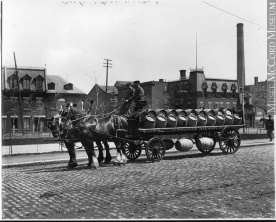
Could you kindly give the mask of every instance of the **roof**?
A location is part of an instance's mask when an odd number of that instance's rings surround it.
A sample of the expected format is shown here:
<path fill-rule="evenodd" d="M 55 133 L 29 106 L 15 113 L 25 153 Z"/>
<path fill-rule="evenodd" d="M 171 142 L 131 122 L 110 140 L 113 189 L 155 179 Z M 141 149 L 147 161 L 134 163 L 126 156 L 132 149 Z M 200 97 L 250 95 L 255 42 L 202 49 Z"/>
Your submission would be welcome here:
<path fill-rule="evenodd" d="M 217 86 L 217 92 L 221 92 L 223 91 L 222 88 L 223 84 L 226 84 L 227 86 L 227 90 L 228 92 L 231 91 L 232 84 L 235 84 L 236 86 L 237 93 L 239 91 L 238 87 L 237 82 L 236 80 L 230 80 L 218 79 L 220 80 L 216 79 L 206 79 L 207 87 L 208 85 L 207 91 L 212 91 L 211 87 L 213 82 L 215 82 Z"/>
<path fill-rule="evenodd" d="M 86 93 L 85 93 L 78 88 L 74 85 L 73 86 L 73 90 L 66 90 L 64 89 L 64 85 L 68 84 L 69 82 L 63 78 L 57 75 L 47 75 L 47 84 L 54 82 L 55 84 L 55 90 L 48 90 L 47 93 L 60 93 L 77 94 L 85 94 L 86 96 Z"/>
<path fill-rule="evenodd" d="M 36 68 L 32 67 L 29 68 L 25 67 L 17 67 L 18 75 L 19 78 L 21 78 L 27 74 L 33 79 L 40 75 L 44 78 L 45 78 L 45 68 L 41 68 L 37 67 Z M 8 78 L 15 73 L 15 67 L 6 67 L 6 78 Z"/>
<path fill-rule="evenodd" d="M 118 94 L 118 90 L 116 86 L 107 86 L 107 93 L 111 93 L 111 95 L 114 91 L 114 94 Z M 97 85 L 103 90 L 106 91 L 106 86 Z"/>
<path fill-rule="evenodd" d="M 132 83 L 132 81 L 115 81 L 117 82 L 113 85 L 116 87 L 120 87 L 124 86 L 128 83 Z"/>

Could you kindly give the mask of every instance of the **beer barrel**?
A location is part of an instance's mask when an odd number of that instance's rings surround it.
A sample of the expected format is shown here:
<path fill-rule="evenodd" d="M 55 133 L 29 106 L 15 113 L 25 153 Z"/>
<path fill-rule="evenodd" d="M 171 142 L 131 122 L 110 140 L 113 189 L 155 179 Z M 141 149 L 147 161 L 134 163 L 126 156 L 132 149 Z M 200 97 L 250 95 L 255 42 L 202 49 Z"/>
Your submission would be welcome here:
<path fill-rule="evenodd" d="M 147 110 L 141 114 L 141 128 L 146 128 L 144 129 L 151 128 L 155 128 L 156 122 L 156 112 L 154 110 L 150 109 L 148 110 Z"/>
<path fill-rule="evenodd" d="M 200 113 L 197 117 L 198 121 L 197 122 L 197 126 L 206 126 L 207 122 L 207 117 L 201 114 Z"/>
<path fill-rule="evenodd" d="M 224 115 L 228 115 L 233 116 L 233 112 L 229 109 L 225 109 L 223 110 L 224 114 Z"/>
<path fill-rule="evenodd" d="M 183 139 L 177 140 L 175 144 L 175 148 L 179 151 L 184 152 L 189 151 L 191 148 L 192 150 L 193 144 L 192 140 L 184 138 Z"/>
<path fill-rule="evenodd" d="M 215 115 L 219 115 L 220 114 L 224 116 L 224 114 L 223 110 L 217 108 L 213 110 L 215 113 Z"/>
<path fill-rule="evenodd" d="M 233 115 L 226 114 L 225 117 L 225 121 L 224 125 L 232 125 L 234 120 L 232 116 Z"/>
<path fill-rule="evenodd" d="M 197 126 L 206 126 L 207 122 L 207 116 L 206 112 L 202 109 L 196 109 L 197 117 L 198 121 L 197 122 Z"/>
<path fill-rule="evenodd" d="M 196 143 L 199 149 L 200 151 L 200 149 L 203 150 L 208 150 L 212 149 L 212 148 L 214 145 L 214 140 L 210 138 L 206 137 L 202 137 L 201 139 L 200 137 Z"/>
<path fill-rule="evenodd" d="M 216 126 L 219 126 L 224 125 L 225 121 L 225 119 L 224 115 L 219 113 L 219 114 L 216 115 Z"/>
<path fill-rule="evenodd" d="M 155 109 L 156 115 L 156 123 L 155 128 L 165 128 L 167 124 L 167 114 L 165 110 L 161 109 L 157 109 L 156 111 Z"/>
<path fill-rule="evenodd" d="M 176 127 L 177 125 L 177 112 L 175 110 L 171 109 L 167 109 L 166 111 L 167 115 L 167 122 L 166 126 L 169 127 Z"/>
<path fill-rule="evenodd" d="M 241 115 L 235 114 L 233 116 L 234 121 L 233 119 L 233 125 L 240 125 L 242 122 L 242 118 L 239 116 Z"/>
<path fill-rule="evenodd" d="M 195 115 L 197 115 L 196 111 L 193 109 L 186 109 L 185 111 L 187 114 L 188 115 L 192 113 Z"/>
<path fill-rule="evenodd" d="M 197 117 L 194 113 L 190 113 L 187 118 L 187 127 L 195 127 L 197 124 Z"/>
<path fill-rule="evenodd" d="M 215 112 L 211 109 L 204 109 L 205 113 L 206 111 L 207 117 L 207 121 L 206 126 L 215 126 L 216 122 L 216 116 Z"/>
<path fill-rule="evenodd" d="M 187 113 L 182 109 L 177 109 L 175 110 L 177 113 L 177 127 L 185 127 L 187 124 Z"/>

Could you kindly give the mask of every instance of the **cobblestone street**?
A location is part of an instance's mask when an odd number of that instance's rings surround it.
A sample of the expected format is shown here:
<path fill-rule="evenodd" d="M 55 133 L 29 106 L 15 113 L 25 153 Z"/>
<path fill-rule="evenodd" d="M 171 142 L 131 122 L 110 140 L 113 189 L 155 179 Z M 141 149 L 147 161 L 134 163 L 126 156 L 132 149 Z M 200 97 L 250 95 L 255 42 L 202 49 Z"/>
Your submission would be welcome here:
<path fill-rule="evenodd" d="M 65 163 L 45 165 L 18 167 L 2 169 L 2 219 L 117 219 L 121 218 L 150 219 L 171 218 L 169 219 L 226 218 L 275 218 L 274 154 L 274 149 L 272 145 L 260 147 L 248 147 L 242 148 L 236 153 L 232 155 L 225 155 L 219 149 L 208 155 L 204 155 L 199 152 L 192 152 L 167 154 L 162 161 L 152 163 L 143 158 L 130 162 L 124 166 L 102 165 L 98 170 L 86 168 L 87 161 L 79 162 L 79 166 L 72 170 L 68 170 Z"/>

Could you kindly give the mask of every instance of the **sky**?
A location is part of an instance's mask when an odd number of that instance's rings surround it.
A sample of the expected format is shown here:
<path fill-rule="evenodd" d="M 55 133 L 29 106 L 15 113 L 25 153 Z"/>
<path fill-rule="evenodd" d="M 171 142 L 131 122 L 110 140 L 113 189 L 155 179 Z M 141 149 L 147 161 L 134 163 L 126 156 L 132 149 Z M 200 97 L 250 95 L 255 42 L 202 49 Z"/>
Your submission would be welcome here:
<path fill-rule="evenodd" d="M 17 66 L 25 66 L 46 67 L 48 75 L 59 75 L 79 88 L 87 94 L 95 84 L 106 85 L 106 59 L 110 60 L 111 66 L 108 70 L 108 85 L 114 85 L 116 81 L 133 81 L 138 80 L 142 82 L 163 79 L 170 81 L 179 79 L 180 74 L 179 70 L 187 70 L 188 77 L 190 68 L 203 68 L 206 78 L 237 79 L 237 29 L 236 24 L 244 23 L 244 43 L 246 84 L 254 84 L 254 77 L 258 77 L 260 82 L 266 80 L 266 56 L 267 0 L 148 0 L 144 1 L 130 0 L 84 0 L 80 1 L 54 0 L 3 0 L 2 29 L 2 56 L 3 66 L 14 66 L 13 52 L 15 51 Z"/>

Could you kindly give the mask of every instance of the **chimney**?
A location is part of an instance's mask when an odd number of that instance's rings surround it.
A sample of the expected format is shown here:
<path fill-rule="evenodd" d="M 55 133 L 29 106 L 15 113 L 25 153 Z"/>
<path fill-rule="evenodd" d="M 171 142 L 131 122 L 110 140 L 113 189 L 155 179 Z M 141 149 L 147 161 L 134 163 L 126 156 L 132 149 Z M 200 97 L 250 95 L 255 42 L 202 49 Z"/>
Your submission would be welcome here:
<path fill-rule="evenodd" d="M 241 87 L 245 85 L 245 68 L 244 51 L 244 36 L 243 27 L 243 23 L 238 23 L 237 26 L 237 79 L 240 87 Z"/>
<path fill-rule="evenodd" d="M 186 70 L 180 70 L 180 80 L 182 80 L 186 79 Z"/>
<path fill-rule="evenodd" d="M 254 77 L 254 84 L 257 85 L 258 83 L 258 77 Z"/>

